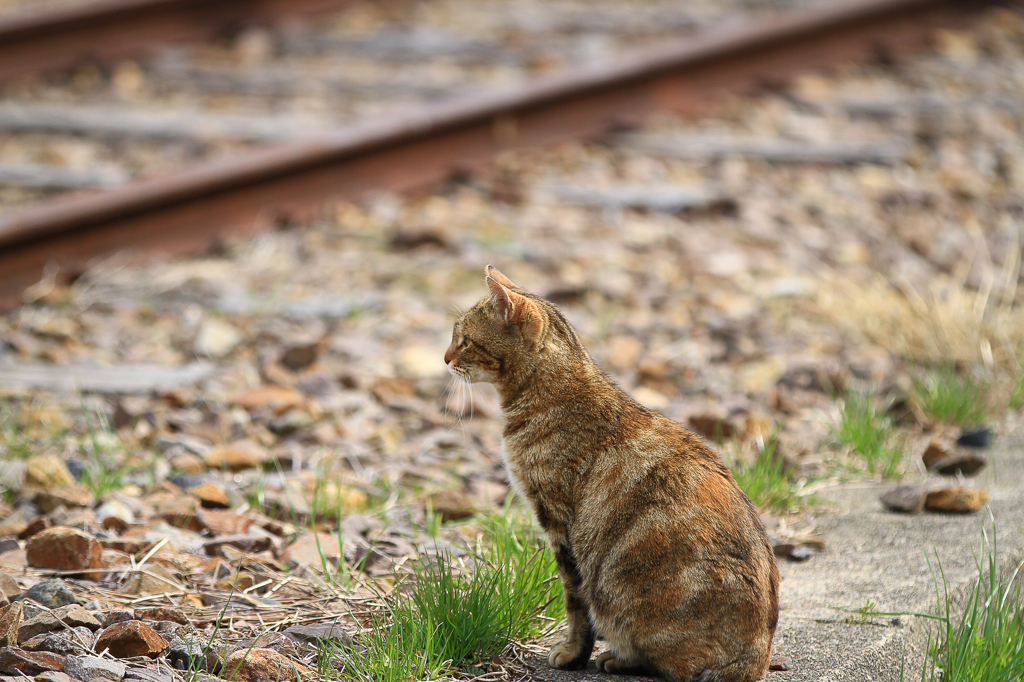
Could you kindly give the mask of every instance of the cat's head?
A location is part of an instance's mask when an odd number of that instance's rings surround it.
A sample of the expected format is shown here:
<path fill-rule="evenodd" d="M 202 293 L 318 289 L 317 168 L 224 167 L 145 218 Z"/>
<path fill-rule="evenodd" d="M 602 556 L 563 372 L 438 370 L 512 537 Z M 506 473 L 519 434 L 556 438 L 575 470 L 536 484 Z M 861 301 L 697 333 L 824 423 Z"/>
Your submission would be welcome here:
<path fill-rule="evenodd" d="M 458 319 L 454 325 L 452 341 L 444 357 L 450 372 L 457 377 L 477 382 L 504 383 L 512 375 L 534 368 L 545 361 L 544 356 L 571 349 L 583 350 L 574 331 L 554 305 L 518 286 L 489 264 L 486 270 L 486 283 L 490 293 Z"/>

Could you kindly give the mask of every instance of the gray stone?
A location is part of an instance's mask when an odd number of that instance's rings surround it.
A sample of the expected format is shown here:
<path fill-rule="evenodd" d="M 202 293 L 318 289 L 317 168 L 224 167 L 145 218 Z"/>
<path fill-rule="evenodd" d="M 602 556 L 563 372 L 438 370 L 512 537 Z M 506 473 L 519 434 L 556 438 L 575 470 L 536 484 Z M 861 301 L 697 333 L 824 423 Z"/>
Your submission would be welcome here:
<path fill-rule="evenodd" d="M 20 648 L 27 651 L 45 651 L 61 655 L 79 654 L 90 649 L 94 637 L 92 631 L 84 627 L 79 627 L 58 632 L 50 632 L 38 635 L 20 644 Z"/>
<path fill-rule="evenodd" d="M 347 645 L 350 641 L 350 636 L 346 629 L 337 621 L 324 622 L 305 625 L 295 625 L 283 630 L 284 634 L 297 642 L 304 643 L 315 643 L 321 640 L 328 640 Z"/>
<path fill-rule="evenodd" d="M 64 581 L 60 579 L 48 579 L 36 584 L 25 593 L 25 597 L 34 601 L 47 608 L 52 609 L 71 604 L 80 604 L 80 602 L 68 588 Z"/>
<path fill-rule="evenodd" d="M 134 619 L 134 612 L 129 609 L 113 609 L 105 614 L 102 621 L 102 626 L 106 628 L 117 623 L 129 621 Z"/>
<path fill-rule="evenodd" d="M 83 626 L 92 630 L 100 629 L 101 624 L 92 614 L 77 604 L 70 604 L 38 615 L 23 622 L 18 629 L 18 642 L 24 642 L 42 634 L 71 627 Z"/>
<path fill-rule="evenodd" d="M 124 677 L 127 669 L 125 665 L 119 662 L 94 656 L 80 656 L 70 655 L 65 658 L 64 672 L 74 678 L 83 682 L 120 682 Z"/>

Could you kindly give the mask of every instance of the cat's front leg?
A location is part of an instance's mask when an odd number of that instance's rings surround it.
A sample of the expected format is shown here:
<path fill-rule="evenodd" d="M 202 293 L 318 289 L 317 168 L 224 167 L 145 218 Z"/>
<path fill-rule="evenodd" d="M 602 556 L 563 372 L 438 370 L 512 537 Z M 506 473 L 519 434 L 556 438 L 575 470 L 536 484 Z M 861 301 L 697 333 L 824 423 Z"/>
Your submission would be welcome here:
<path fill-rule="evenodd" d="M 581 582 L 575 559 L 567 544 L 552 542 L 563 587 L 568 633 L 566 638 L 551 648 L 548 658 L 549 665 L 558 669 L 580 669 L 586 667 L 595 644 L 595 635 L 590 621 L 589 610 L 581 595 Z"/>

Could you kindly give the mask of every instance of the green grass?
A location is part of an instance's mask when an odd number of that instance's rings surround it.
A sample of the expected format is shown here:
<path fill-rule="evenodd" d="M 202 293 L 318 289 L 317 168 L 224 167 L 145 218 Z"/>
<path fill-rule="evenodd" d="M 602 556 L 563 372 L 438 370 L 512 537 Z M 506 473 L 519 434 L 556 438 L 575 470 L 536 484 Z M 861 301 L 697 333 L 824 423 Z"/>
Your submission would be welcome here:
<path fill-rule="evenodd" d="M 914 400 L 923 413 L 940 422 L 961 426 L 976 426 L 985 422 L 988 415 L 987 396 L 991 388 L 988 382 L 978 378 L 970 373 L 960 373 L 954 367 L 946 365 L 920 374 L 914 379 Z"/>
<path fill-rule="evenodd" d="M 862 458 L 866 471 L 873 475 L 880 475 L 884 478 L 899 478 L 901 461 L 903 456 L 903 443 L 885 410 L 879 408 L 875 396 L 868 392 L 862 393 L 850 390 L 839 404 L 839 419 L 833 430 L 834 436 L 841 442 L 847 445 Z"/>
<path fill-rule="evenodd" d="M 474 561 L 458 562 L 444 554 L 418 567 L 412 586 L 400 586 L 384 599 L 385 608 L 372 615 L 363 632 L 348 647 L 322 642 L 317 663 L 321 674 L 375 682 L 396 682 L 414 679 L 433 679 L 455 669 L 480 672 L 474 667 L 501 653 L 511 641 L 535 637 L 544 623 L 561 617 L 564 609 L 553 556 L 528 525 L 508 515 L 484 520 L 485 535 L 477 544 Z"/>
<path fill-rule="evenodd" d="M 956 615 L 941 564 L 936 561 L 937 571 L 932 567 L 939 615 L 931 616 L 938 624 L 938 628 L 929 633 L 929 658 L 922 672 L 922 681 L 959 680 L 974 682 L 1002 682 L 1024 677 L 1024 603 L 1021 599 L 1020 565 L 1007 578 L 999 571 L 994 523 L 991 542 L 983 528 L 982 554 L 974 556 L 979 579 L 967 595 L 961 616 Z"/>
<path fill-rule="evenodd" d="M 773 511 L 797 511 L 801 508 L 803 500 L 794 490 L 789 480 L 789 471 L 786 467 L 783 458 L 775 456 L 777 439 L 773 437 L 768 440 L 753 462 L 736 457 L 731 457 L 730 468 L 741 490 L 748 496 L 757 508 Z"/>
<path fill-rule="evenodd" d="M 1024 406 L 1024 364 L 1018 364 L 1008 400 L 1008 405 L 1010 409 L 1020 411 Z"/>

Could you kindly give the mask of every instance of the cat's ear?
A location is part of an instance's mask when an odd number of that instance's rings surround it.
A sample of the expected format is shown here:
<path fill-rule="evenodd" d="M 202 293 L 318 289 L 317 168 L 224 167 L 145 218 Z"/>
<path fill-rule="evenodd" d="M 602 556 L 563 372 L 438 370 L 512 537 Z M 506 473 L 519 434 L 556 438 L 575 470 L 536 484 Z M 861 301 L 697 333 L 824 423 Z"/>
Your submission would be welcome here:
<path fill-rule="evenodd" d="M 515 284 L 499 271 L 491 265 L 487 265 L 486 270 L 486 276 L 493 279 L 504 287 L 518 289 L 522 290 L 522 288 Z"/>
<path fill-rule="evenodd" d="M 486 280 L 496 312 L 508 324 L 513 324 L 517 326 L 525 342 L 536 350 L 543 340 L 546 324 L 546 319 L 543 312 L 536 302 L 511 290 L 489 275 Z"/>

